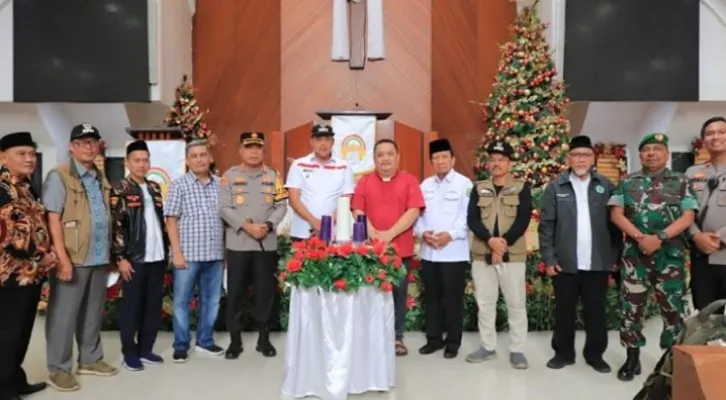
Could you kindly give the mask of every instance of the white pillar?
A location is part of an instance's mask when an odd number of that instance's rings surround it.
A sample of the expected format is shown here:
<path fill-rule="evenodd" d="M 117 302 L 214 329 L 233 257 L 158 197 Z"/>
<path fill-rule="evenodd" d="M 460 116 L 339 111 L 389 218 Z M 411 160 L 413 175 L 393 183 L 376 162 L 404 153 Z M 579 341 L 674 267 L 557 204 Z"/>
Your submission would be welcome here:
<path fill-rule="evenodd" d="M 64 104 L 60 103 L 38 103 L 37 108 L 38 114 L 53 142 L 56 152 L 56 162 L 60 164 L 68 161 L 68 153 L 67 148 L 69 141 L 70 131 L 75 124 L 71 121 L 66 112 Z"/>
<path fill-rule="evenodd" d="M 559 77 L 563 77 L 564 65 L 565 37 L 565 24 L 566 0 L 540 0 L 537 9 L 539 15 L 543 23 L 548 24 L 548 28 L 545 32 L 545 36 L 551 49 Z M 523 1 L 524 3 L 531 2 L 531 0 L 518 0 L 518 9 L 519 7 L 519 2 Z"/>

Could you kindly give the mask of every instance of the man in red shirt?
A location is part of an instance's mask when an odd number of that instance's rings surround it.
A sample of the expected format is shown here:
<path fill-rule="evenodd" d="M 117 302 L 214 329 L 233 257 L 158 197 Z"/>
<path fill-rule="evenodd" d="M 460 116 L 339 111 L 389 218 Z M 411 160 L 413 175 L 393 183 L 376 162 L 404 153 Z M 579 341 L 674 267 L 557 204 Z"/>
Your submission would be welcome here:
<path fill-rule="evenodd" d="M 398 171 L 399 155 L 397 143 L 390 139 L 381 139 L 374 145 L 375 172 L 362 177 L 356 185 L 351 206 L 354 215 L 366 215 L 368 224 L 368 236 L 392 243 L 397 249 L 406 269 L 414 253 L 414 243 L 413 226 L 425 205 L 418 179 L 405 171 Z M 405 356 L 408 352 L 403 340 L 407 303 L 408 278 L 404 277 L 394 291 L 396 347 L 396 355 Z"/>

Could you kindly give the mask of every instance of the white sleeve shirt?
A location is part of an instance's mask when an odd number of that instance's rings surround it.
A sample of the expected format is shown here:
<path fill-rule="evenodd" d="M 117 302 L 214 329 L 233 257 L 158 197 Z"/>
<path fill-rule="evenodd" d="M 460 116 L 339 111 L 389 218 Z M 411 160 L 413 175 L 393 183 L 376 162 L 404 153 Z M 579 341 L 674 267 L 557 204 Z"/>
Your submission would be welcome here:
<path fill-rule="evenodd" d="M 353 194 L 355 182 L 352 170 L 346 161 L 334 157 L 324 164 L 320 164 L 316 161 L 315 156 L 311 153 L 294 161 L 289 170 L 286 182 L 286 189 L 299 189 L 301 193 L 301 202 L 314 217 L 319 218 L 324 215 L 332 215 L 336 210 L 339 197 Z M 296 238 L 308 238 L 310 234 L 310 226 L 303 218 L 293 211 L 290 235 Z"/>
<path fill-rule="evenodd" d="M 442 249 L 434 249 L 422 241 L 420 248 L 420 257 L 426 261 L 437 262 L 453 262 L 470 261 L 470 245 L 468 241 L 467 212 L 469 197 L 473 184 L 468 178 L 452 170 L 443 179 L 433 176 L 426 179 L 422 182 L 421 187 L 425 202 L 425 210 L 414 225 L 414 232 L 419 238 L 425 231 L 432 231 L 433 233 L 448 232 L 453 240 Z"/>

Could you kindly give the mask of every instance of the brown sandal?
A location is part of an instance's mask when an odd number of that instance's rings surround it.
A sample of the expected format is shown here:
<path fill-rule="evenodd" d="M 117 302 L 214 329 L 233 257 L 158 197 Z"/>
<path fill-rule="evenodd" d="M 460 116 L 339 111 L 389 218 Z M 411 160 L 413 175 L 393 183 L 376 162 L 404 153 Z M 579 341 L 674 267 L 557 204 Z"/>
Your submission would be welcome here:
<path fill-rule="evenodd" d="M 406 356 L 408 353 L 407 347 L 405 345 L 402 340 L 397 340 L 395 344 L 395 352 L 396 356 Z"/>

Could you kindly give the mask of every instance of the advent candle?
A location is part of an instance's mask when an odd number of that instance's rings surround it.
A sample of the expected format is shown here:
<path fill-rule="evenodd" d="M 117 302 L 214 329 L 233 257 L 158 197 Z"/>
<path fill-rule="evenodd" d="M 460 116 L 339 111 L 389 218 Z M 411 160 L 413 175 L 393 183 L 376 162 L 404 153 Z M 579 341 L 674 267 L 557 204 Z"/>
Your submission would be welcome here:
<path fill-rule="evenodd" d="M 363 224 L 364 239 L 367 239 L 368 237 L 367 226 L 367 220 L 365 215 L 363 214 L 357 215 L 356 222 Z"/>
<path fill-rule="evenodd" d="M 344 196 L 346 197 L 339 197 L 338 199 L 336 219 L 336 233 L 335 238 L 336 242 L 346 242 L 351 240 L 351 227 L 352 217 L 350 209 L 350 197 Z"/>
<path fill-rule="evenodd" d="M 365 224 L 360 222 L 355 222 L 353 225 L 353 242 L 358 242 L 356 243 L 364 242 L 366 239 Z"/>
<path fill-rule="evenodd" d="M 327 215 L 321 216 L 321 226 L 320 231 L 318 236 L 322 240 L 329 243 L 332 239 L 332 217 Z"/>

